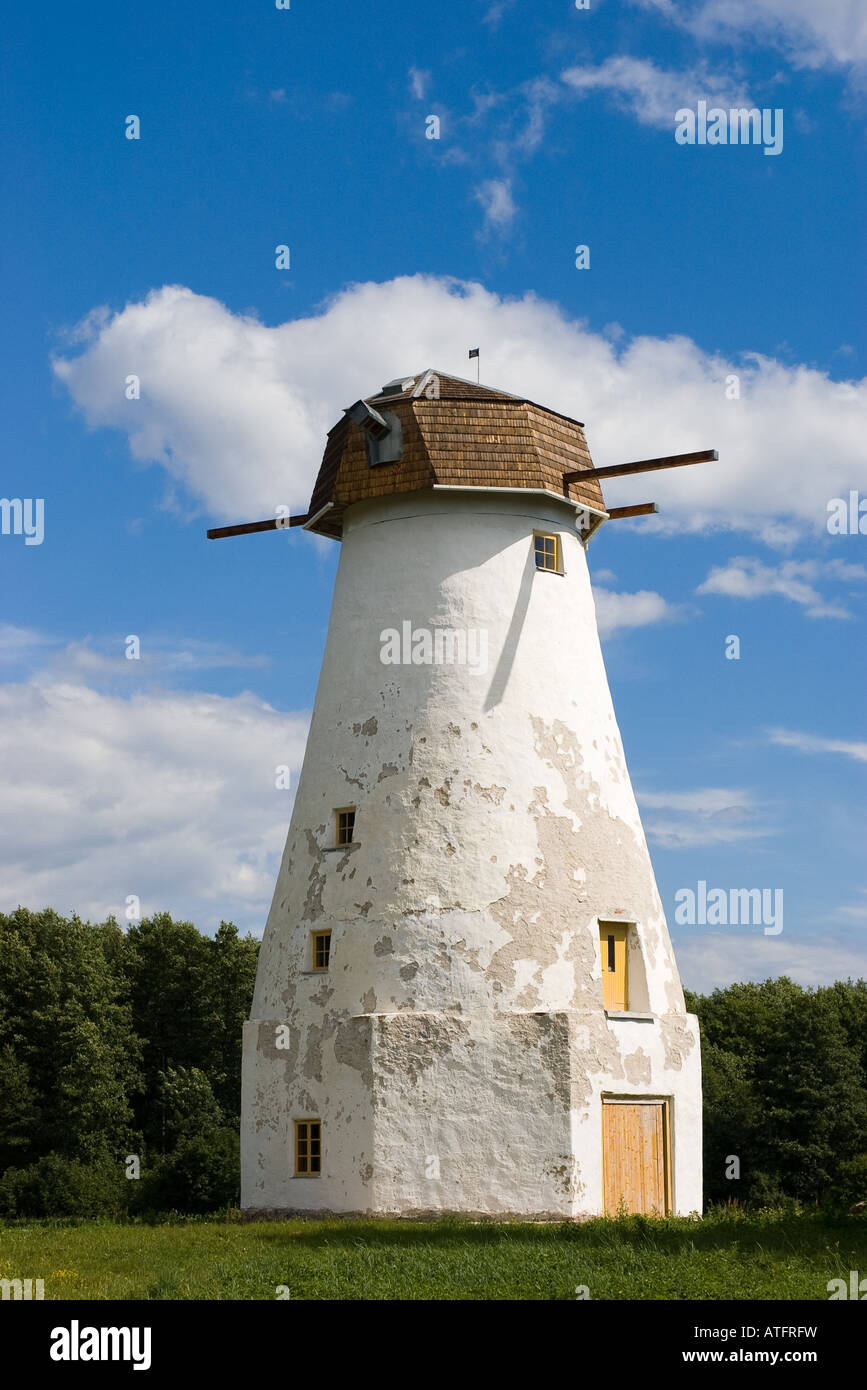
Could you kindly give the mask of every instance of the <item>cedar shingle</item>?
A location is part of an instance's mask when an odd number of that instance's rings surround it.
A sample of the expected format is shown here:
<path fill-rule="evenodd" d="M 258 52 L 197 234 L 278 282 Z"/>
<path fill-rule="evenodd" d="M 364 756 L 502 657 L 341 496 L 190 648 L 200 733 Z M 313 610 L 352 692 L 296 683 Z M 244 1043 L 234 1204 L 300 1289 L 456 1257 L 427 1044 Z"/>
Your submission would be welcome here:
<path fill-rule="evenodd" d="M 375 408 L 391 410 L 400 419 L 404 436 L 401 461 L 369 468 L 364 431 L 345 417 L 331 429 L 308 511 L 312 515 L 330 501 L 334 504 L 315 529 L 334 536 L 341 535 L 344 508 L 359 500 L 432 487 L 433 483 L 467 486 L 527 487 L 564 494 L 563 472 L 593 467 L 581 423 L 530 401 L 438 372 L 439 396 L 412 395 L 421 373 L 406 391 L 393 395 L 367 397 Z M 597 508 L 605 507 L 597 479 L 565 486 L 569 498 Z"/>

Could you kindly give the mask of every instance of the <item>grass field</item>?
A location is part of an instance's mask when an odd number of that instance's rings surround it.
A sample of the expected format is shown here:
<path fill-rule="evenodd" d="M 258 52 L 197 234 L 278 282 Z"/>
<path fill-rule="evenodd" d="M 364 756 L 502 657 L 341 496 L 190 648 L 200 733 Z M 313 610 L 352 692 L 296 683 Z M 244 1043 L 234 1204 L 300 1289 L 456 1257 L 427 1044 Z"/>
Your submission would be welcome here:
<path fill-rule="evenodd" d="M 255 1300 L 276 1298 L 278 1286 L 286 1286 L 292 1299 L 393 1299 L 574 1300 L 577 1286 L 587 1286 L 590 1299 L 828 1299 L 827 1280 L 867 1268 L 867 1220 L 856 1218 L 829 1221 L 816 1214 L 746 1213 L 731 1208 L 700 1221 L 630 1217 L 553 1225 L 474 1223 L 463 1221 L 327 1220 L 242 1224 L 238 1219 L 178 1219 L 159 1224 L 92 1222 L 21 1222 L 0 1226 L 0 1278 L 44 1278 L 45 1299 Z"/>

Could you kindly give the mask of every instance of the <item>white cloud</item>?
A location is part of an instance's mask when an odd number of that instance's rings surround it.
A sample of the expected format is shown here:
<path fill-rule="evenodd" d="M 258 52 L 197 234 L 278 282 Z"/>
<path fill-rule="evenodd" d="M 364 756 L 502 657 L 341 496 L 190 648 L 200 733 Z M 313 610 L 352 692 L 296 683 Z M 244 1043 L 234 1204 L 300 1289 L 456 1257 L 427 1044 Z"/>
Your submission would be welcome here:
<path fill-rule="evenodd" d="M 673 0 L 632 0 L 646 8 L 654 8 L 700 38 L 746 43 L 752 38 L 766 41 L 780 50 L 796 66 L 815 68 L 867 64 L 867 11 L 862 0 L 754 0 L 694 0 L 690 3 L 677 3 Z"/>
<path fill-rule="evenodd" d="M 770 741 L 774 744 L 793 748 L 806 753 L 831 753 L 840 754 L 858 762 L 867 762 L 867 742 L 829 738 L 779 728 L 769 731 Z"/>
<path fill-rule="evenodd" d="M 867 923 L 867 901 L 860 903 L 841 906 L 837 909 L 838 913 L 855 919 Z M 867 896 L 867 889 L 861 889 L 861 893 Z"/>
<path fill-rule="evenodd" d="M 853 581 L 858 582 L 867 580 L 867 566 L 834 559 L 825 563 L 821 566 L 823 572 L 836 579 L 843 581 Z"/>
<path fill-rule="evenodd" d="M 280 713 L 249 693 L 226 699 L 202 692 L 137 694 L 125 698 L 99 693 L 83 684 L 0 685 L 0 757 L 6 782 L 16 790 L 0 804 L 0 875 L 4 911 L 19 904 L 102 918 L 113 911 L 122 922 L 126 896 L 139 895 L 144 915 L 158 909 L 190 917 L 201 928 L 213 928 L 223 916 L 255 931 L 264 924 L 290 814 L 292 793 L 275 788 L 275 768 L 288 764 L 294 780 L 303 752 L 308 716 Z"/>
<path fill-rule="evenodd" d="M 419 275 L 350 286 L 330 300 L 319 314 L 270 327 L 182 287 L 165 287 L 115 313 L 97 309 L 71 334 L 83 350 L 55 359 L 55 369 L 91 425 L 125 430 L 135 459 L 159 463 L 172 483 L 183 487 L 186 515 L 192 498 L 215 519 L 238 521 L 273 515 L 278 503 L 305 511 L 329 430 L 345 405 L 399 374 L 432 366 L 466 376 L 466 345 L 481 345 L 484 380 L 586 421 L 590 448 L 597 465 L 716 446 L 719 462 L 608 483 L 604 491 L 608 503 L 657 500 L 664 514 L 640 523 L 648 529 L 746 528 L 771 540 L 825 531 L 828 498 L 867 488 L 867 382 L 836 383 L 821 371 L 748 353 L 734 361 L 704 350 L 686 337 L 622 339 L 617 345 L 533 294 L 506 300 L 474 283 Z M 141 376 L 141 400 L 125 400 L 123 378 L 133 371 Z M 728 399 L 725 380 L 732 372 L 739 376 L 740 399 Z"/>
<path fill-rule="evenodd" d="M 125 683 L 161 679 L 168 675 L 220 669 L 259 668 L 269 665 L 269 656 L 262 654 L 250 656 L 224 643 L 187 639 L 182 642 L 171 642 L 150 633 L 143 641 L 138 658 L 127 658 L 124 649 L 126 638 L 110 643 L 103 640 L 97 645 L 89 638 L 66 644 L 52 660 L 52 670 L 55 676 L 66 680 L 85 679 L 92 683 L 100 679 Z"/>
<path fill-rule="evenodd" d="M 666 848 L 679 849 L 705 845 L 731 843 L 769 834 L 769 830 L 758 827 L 755 820 L 756 808 L 751 794 L 744 789 L 705 788 L 682 792 L 660 792 L 636 791 L 646 835 L 650 842 Z"/>
<path fill-rule="evenodd" d="M 147 637 L 139 640 L 139 655 L 132 660 L 126 656 L 128 634 L 96 640 L 90 637 L 69 641 L 44 632 L 0 624 L 0 669 L 22 668 L 27 675 L 52 682 L 76 683 L 81 680 L 102 689 L 127 687 L 133 683 L 141 687 L 170 675 L 217 669 L 265 667 L 271 660 L 266 654 L 249 655 L 227 644 L 192 638 L 177 641 L 149 631 Z"/>
<path fill-rule="evenodd" d="M 492 30 L 498 28 L 501 21 L 504 16 L 515 4 L 517 0 L 494 0 L 484 15 L 482 22 L 490 26 Z"/>
<path fill-rule="evenodd" d="M 846 936 L 824 936 L 820 939 L 796 938 L 785 932 L 778 936 L 765 936 L 759 927 L 754 933 L 709 931 L 704 928 L 683 928 L 673 932 L 673 943 L 681 979 L 685 987 L 695 992 L 706 993 L 735 982 L 760 981 L 785 975 L 804 987 L 829 985 L 838 980 L 865 978 L 865 953 L 863 939 Z"/>
<path fill-rule="evenodd" d="M 745 813 L 751 802 L 750 793 L 742 789 L 718 788 L 704 788 L 686 791 L 643 792 L 640 797 L 642 804 L 652 808 L 661 808 L 686 812 L 692 815 L 713 816 L 735 812 L 740 816 Z"/>
<path fill-rule="evenodd" d="M 506 139 L 494 143 L 494 152 L 504 166 L 508 167 L 510 160 L 517 157 L 528 158 L 533 155 L 542 143 L 545 135 L 549 110 L 563 100 L 562 88 L 548 77 L 540 77 L 523 83 L 516 93 L 520 99 L 512 129 Z M 502 127 L 502 114 L 497 113 Z"/>
<path fill-rule="evenodd" d="M 773 595 L 782 596 L 802 606 L 809 617 L 850 618 L 851 614 L 843 605 L 824 600 L 812 583 L 821 576 L 841 580 L 867 580 L 867 571 L 863 566 L 834 561 L 823 564 L 815 560 L 787 561 L 775 566 L 765 566 L 758 559 L 749 557 L 733 557 L 726 565 L 713 568 L 704 582 L 697 588 L 696 593 L 751 599 Z"/>
<path fill-rule="evenodd" d="M 244 518 L 252 501 L 257 512 L 273 515 L 280 503 L 304 511 L 307 488 L 300 485 L 299 468 L 285 467 L 286 458 L 304 459 L 306 472 L 322 452 L 322 435 L 311 426 L 308 371 L 302 363 L 305 333 L 279 343 L 280 330 L 269 329 L 250 316 L 232 314 L 216 301 L 180 287 L 169 287 L 125 308 L 119 315 L 89 318 L 98 329 L 81 358 L 56 359 L 53 366 L 92 425 L 108 425 L 125 430 L 134 459 L 160 463 L 172 479 L 212 504 L 219 493 L 221 513 Z M 141 400 L 126 400 L 123 383 L 129 374 L 140 376 Z M 310 320 L 307 329 L 316 337 L 316 320 Z"/>
<path fill-rule="evenodd" d="M 52 639 L 38 630 L 20 627 L 6 622 L 0 622 L 0 662 L 7 664 L 16 664 L 22 661 L 29 661 L 52 645 Z"/>
<path fill-rule="evenodd" d="M 473 197 L 482 206 L 484 213 L 484 225 L 481 234 L 486 237 L 493 232 L 501 233 L 509 229 L 517 213 L 517 209 L 513 198 L 511 180 L 507 178 L 485 180 L 477 189 Z"/>
<path fill-rule="evenodd" d="M 411 67 L 409 70 L 410 86 L 410 92 L 417 100 L 424 100 L 427 88 L 430 81 L 430 71 Z"/>
<path fill-rule="evenodd" d="M 668 604 L 662 596 L 652 591 L 639 591 L 632 593 L 617 593 L 594 585 L 593 590 L 598 627 L 601 635 L 608 636 L 618 630 L 650 625 L 672 618 L 680 611 L 677 606 Z"/>
<path fill-rule="evenodd" d="M 508 92 L 473 90 L 469 95 L 469 105 L 464 114 L 449 109 L 437 101 L 434 107 L 448 138 L 424 149 L 426 162 L 434 155 L 443 165 L 462 165 L 473 171 L 474 181 L 471 197 L 485 212 L 479 239 L 505 239 L 514 228 L 516 216 L 515 187 L 520 165 L 533 157 L 544 139 L 550 110 L 567 100 L 568 93 L 563 84 L 544 75 L 523 82 Z M 410 68 L 410 92 L 417 99 L 422 99 L 429 88 L 431 74 Z M 420 138 L 416 115 L 411 117 Z"/>
<path fill-rule="evenodd" d="M 707 100 L 708 107 L 749 107 L 753 105 L 744 86 L 725 73 L 713 74 L 702 64 L 683 72 L 660 69 L 650 60 L 615 54 L 598 66 L 576 66 L 563 72 L 561 78 L 573 92 L 581 96 L 597 91 L 605 92 L 641 123 L 675 131 L 675 112 L 681 108 L 694 108 L 699 99 Z"/>

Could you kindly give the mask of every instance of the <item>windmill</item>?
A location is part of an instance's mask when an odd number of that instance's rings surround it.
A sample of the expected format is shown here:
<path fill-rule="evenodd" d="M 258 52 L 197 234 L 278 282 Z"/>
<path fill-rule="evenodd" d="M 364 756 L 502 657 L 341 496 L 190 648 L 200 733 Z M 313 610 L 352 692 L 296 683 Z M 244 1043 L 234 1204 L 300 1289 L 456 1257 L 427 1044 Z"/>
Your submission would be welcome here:
<path fill-rule="evenodd" d="M 242 1206 L 248 1214 L 457 1212 L 544 1219 L 618 1210 L 688 1212 L 701 1209 L 701 1077 L 697 1020 L 685 1011 L 682 988 L 628 772 L 603 664 L 585 552 L 590 539 L 607 520 L 655 512 L 652 502 L 606 510 L 599 484 L 606 479 L 715 459 L 713 450 L 594 468 L 580 422 L 526 399 L 432 370 L 395 380 L 345 410 L 329 437 L 306 514 L 209 530 L 212 539 L 297 525 L 342 544 L 316 701 L 287 840 L 262 944 L 252 1010 L 244 1031 L 242 1101 Z"/>

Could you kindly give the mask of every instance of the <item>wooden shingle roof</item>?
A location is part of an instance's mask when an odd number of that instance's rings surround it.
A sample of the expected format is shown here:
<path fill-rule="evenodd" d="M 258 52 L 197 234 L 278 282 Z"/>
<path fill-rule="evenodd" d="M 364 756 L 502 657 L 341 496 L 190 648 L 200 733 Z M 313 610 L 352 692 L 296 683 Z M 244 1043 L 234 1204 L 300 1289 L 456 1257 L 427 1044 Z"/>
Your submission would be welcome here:
<path fill-rule="evenodd" d="M 593 468 L 581 423 L 529 400 L 429 369 L 418 376 L 401 378 L 389 389 L 363 399 L 378 413 L 389 412 L 399 419 L 403 438 L 399 460 L 370 465 L 364 428 L 344 417 L 331 429 L 307 514 L 312 518 L 331 502 L 331 508 L 310 529 L 339 538 L 345 509 L 358 501 L 440 485 L 521 488 L 548 491 L 602 511 L 604 504 L 598 480 L 563 484 L 564 472 Z"/>

